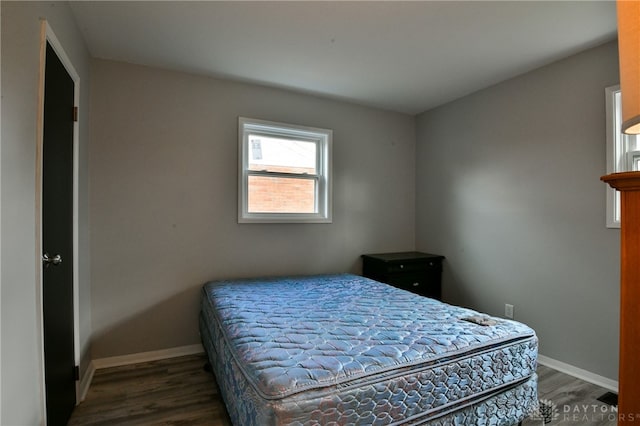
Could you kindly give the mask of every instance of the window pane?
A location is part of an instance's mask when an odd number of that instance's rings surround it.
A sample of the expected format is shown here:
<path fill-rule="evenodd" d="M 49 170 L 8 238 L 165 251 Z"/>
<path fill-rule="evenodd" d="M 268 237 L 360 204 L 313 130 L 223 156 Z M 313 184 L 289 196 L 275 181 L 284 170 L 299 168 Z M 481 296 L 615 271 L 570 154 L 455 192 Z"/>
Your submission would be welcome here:
<path fill-rule="evenodd" d="M 316 179 L 289 178 L 260 176 L 248 176 L 248 213 L 316 213 L 315 195 L 316 191 Z"/>
<path fill-rule="evenodd" d="M 316 167 L 317 143 L 307 141 L 279 138 L 253 134 L 249 134 L 249 170 L 259 171 L 280 172 L 306 174 L 316 174 Z"/>
<path fill-rule="evenodd" d="M 640 152 L 633 152 L 631 156 L 631 164 L 630 171 L 640 171 Z"/>

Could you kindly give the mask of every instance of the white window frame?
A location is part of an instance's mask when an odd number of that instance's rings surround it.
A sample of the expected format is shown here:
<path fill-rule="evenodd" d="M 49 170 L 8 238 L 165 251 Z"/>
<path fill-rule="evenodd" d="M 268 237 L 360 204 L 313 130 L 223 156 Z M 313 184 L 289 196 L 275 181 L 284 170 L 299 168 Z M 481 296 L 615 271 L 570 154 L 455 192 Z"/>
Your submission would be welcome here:
<path fill-rule="evenodd" d="M 621 130 L 621 115 L 619 98 L 620 94 L 620 85 L 605 88 L 606 112 L 607 174 L 629 171 L 640 170 L 640 151 L 636 151 L 630 150 L 630 146 L 635 145 L 631 143 L 632 139 L 638 136 L 624 134 Z M 606 226 L 609 228 L 620 228 L 620 196 L 618 191 L 607 185 L 606 188 Z"/>
<path fill-rule="evenodd" d="M 238 208 L 238 223 L 332 223 L 332 218 L 331 150 L 332 146 L 332 130 L 274 122 L 243 117 L 239 117 L 238 134 L 239 145 Z M 316 164 L 317 175 L 311 176 L 317 181 L 315 198 L 316 204 L 316 213 L 252 213 L 248 211 L 248 184 L 250 175 L 282 177 L 288 174 L 264 171 L 249 171 L 249 134 L 258 134 L 270 137 L 287 138 L 315 142 L 317 147 Z M 299 175 L 291 174 L 291 178 Z"/>

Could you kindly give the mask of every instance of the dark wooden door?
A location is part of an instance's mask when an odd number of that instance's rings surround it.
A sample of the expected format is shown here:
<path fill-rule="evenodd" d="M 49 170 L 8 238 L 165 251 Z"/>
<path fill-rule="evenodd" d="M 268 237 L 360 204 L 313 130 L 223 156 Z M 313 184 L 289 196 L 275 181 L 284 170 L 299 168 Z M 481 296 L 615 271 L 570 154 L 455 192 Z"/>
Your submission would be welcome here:
<path fill-rule="evenodd" d="M 43 250 L 43 317 L 47 424 L 51 426 L 66 425 L 76 402 L 75 395 L 74 318 L 73 291 L 73 179 L 74 83 L 52 47 L 47 43 L 45 74 L 42 204 Z"/>

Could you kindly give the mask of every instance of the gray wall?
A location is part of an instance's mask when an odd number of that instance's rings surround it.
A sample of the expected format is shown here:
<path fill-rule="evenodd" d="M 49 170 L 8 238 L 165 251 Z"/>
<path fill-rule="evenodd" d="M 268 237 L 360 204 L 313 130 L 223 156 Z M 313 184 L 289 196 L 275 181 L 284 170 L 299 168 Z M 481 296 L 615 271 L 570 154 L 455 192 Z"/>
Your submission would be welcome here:
<path fill-rule="evenodd" d="M 415 121 L 412 117 L 284 91 L 103 60 L 92 61 L 92 110 L 90 162 L 93 343 L 93 358 L 100 358 L 200 343 L 197 328 L 199 289 L 206 280 L 230 277 L 360 271 L 360 253 L 414 249 L 415 239 Z M 332 224 L 237 224 L 237 136 L 238 116 L 333 129 L 334 210 Z"/>
<path fill-rule="evenodd" d="M 515 318 L 535 327 L 540 339 L 540 353 L 617 381 L 619 297 L 619 231 L 605 228 L 605 186 L 598 178 L 605 173 L 605 129 L 604 88 L 618 83 L 617 44 L 609 43 L 539 69 L 420 115 L 417 119 L 417 249 L 446 255 L 443 295 L 447 301 L 468 306 L 497 315 L 504 315 L 504 303 L 515 304 Z"/>
<path fill-rule="evenodd" d="M 80 274 L 79 287 L 80 309 L 80 345 L 83 371 L 87 367 L 90 356 L 89 343 L 91 331 L 90 292 L 88 263 L 87 162 L 89 86 L 89 56 L 67 4 L 55 2 L 1 2 L 2 26 L 2 62 L 2 122 L 1 203 L 2 235 L 1 304 L 2 368 L 1 387 L 2 425 L 35 425 L 43 422 L 43 406 L 42 349 L 40 324 L 40 305 L 36 302 L 40 284 L 37 272 L 40 264 L 36 250 L 36 132 L 38 97 L 40 18 L 46 18 L 74 65 L 81 78 L 80 147 L 80 193 L 79 206 Z"/>

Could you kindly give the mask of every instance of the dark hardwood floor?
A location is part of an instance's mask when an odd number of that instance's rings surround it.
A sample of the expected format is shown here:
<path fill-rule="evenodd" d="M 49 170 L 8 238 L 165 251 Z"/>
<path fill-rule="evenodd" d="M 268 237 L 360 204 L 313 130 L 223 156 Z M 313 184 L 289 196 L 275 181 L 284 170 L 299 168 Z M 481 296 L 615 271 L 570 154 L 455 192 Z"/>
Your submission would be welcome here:
<path fill-rule="evenodd" d="M 227 426 L 231 425 L 216 385 L 214 376 L 203 369 L 206 360 L 204 355 L 194 355 L 127 366 L 97 370 L 86 398 L 75 410 L 70 421 L 69 426 L 94 425 L 200 425 Z M 555 404 L 556 419 L 548 425 L 585 425 L 616 426 L 616 420 L 611 418 L 612 408 L 596 400 L 607 390 L 543 366 L 539 366 L 539 398 Z M 527 420 L 523 421 L 523 426 L 542 425 L 542 421 Z"/>
<path fill-rule="evenodd" d="M 547 425 L 578 426 L 584 425 L 597 426 L 617 426 L 617 413 L 614 408 L 597 400 L 599 397 L 608 392 L 608 390 L 547 367 L 539 365 L 537 370 L 538 376 L 538 399 L 549 401 L 555 408 L 555 419 Z M 530 426 L 542 424 L 528 419 L 523 422 L 523 426 Z"/>
<path fill-rule="evenodd" d="M 68 426 L 91 425 L 195 425 L 231 426 L 213 375 L 203 369 L 206 359 L 204 355 L 194 355 L 119 367 L 109 368 L 96 371 L 90 388 L 85 400 L 75 408 Z"/>

